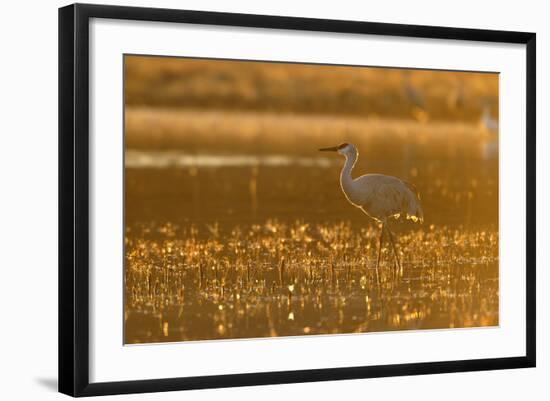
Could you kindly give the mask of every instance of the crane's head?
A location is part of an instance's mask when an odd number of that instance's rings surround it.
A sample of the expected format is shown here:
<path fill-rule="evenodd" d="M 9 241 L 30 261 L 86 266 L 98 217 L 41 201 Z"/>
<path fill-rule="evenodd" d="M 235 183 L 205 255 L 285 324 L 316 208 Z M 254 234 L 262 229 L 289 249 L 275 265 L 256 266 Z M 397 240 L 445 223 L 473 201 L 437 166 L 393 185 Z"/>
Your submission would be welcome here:
<path fill-rule="evenodd" d="M 343 143 L 337 146 L 324 148 L 319 149 L 319 151 L 332 151 L 340 153 L 338 154 L 347 155 L 355 154 L 358 152 L 353 144 L 345 143 Z"/>

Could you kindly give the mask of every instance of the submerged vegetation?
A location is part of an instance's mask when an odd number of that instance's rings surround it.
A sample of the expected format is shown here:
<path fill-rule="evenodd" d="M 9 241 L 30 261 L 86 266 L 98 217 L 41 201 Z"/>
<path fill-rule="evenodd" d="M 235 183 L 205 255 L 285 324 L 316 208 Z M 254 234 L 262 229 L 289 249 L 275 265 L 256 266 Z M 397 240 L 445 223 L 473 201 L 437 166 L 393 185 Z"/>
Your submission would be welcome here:
<path fill-rule="evenodd" d="M 326 334 L 414 329 L 485 326 L 498 325 L 498 236 L 497 232 L 428 227 L 424 230 L 402 232 L 399 241 L 403 267 L 399 272 L 393 263 L 387 248 L 383 248 L 384 260 L 378 272 L 375 267 L 378 231 L 376 227 L 363 228 L 354 226 L 348 222 L 308 224 L 298 220 L 290 224 L 268 219 L 264 224 L 240 225 L 230 228 L 213 225 L 182 227 L 168 223 L 141 225 L 127 228 L 126 247 L 126 343 L 319 334 Z"/>

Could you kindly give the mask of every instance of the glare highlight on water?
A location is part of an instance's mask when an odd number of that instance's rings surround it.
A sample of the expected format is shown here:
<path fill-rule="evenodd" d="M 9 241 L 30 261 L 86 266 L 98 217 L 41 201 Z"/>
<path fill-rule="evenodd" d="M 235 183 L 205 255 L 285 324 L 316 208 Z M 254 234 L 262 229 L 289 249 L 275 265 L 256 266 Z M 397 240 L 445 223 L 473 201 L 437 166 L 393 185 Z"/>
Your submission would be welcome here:
<path fill-rule="evenodd" d="M 138 169 L 141 168 L 176 168 L 199 167 L 210 167 L 214 168 L 223 167 L 239 167 L 254 166 L 277 167 L 291 166 L 327 168 L 335 164 L 335 161 L 325 157 L 296 157 L 275 154 L 271 155 L 260 155 L 262 156 L 232 154 L 228 155 L 218 154 L 192 154 L 181 151 L 157 151 L 127 150 L 125 153 L 125 167 Z"/>

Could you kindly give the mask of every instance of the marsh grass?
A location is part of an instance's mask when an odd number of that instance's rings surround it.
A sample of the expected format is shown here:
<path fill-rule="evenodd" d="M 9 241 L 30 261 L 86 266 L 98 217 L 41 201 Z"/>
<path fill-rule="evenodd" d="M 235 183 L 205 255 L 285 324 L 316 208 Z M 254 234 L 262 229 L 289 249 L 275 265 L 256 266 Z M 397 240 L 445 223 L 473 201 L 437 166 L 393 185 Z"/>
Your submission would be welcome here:
<path fill-rule="evenodd" d="M 307 224 L 300 220 L 287 224 L 274 219 L 262 223 L 221 228 L 217 225 L 182 227 L 170 223 L 139 225 L 126 229 L 126 343 L 301 335 L 306 334 L 328 334 L 416 329 L 489 326 L 498 324 L 498 235 L 496 231 L 480 231 L 431 226 L 424 230 L 402 229 L 399 236 L 399 249 L 402 260 L 402 271 L 396 271 L 388 248 L 383 248 L 383 261 L 378 285 L 374 263 L 376 259 L 377 227 L 357 227 L 348 222 Z"/>

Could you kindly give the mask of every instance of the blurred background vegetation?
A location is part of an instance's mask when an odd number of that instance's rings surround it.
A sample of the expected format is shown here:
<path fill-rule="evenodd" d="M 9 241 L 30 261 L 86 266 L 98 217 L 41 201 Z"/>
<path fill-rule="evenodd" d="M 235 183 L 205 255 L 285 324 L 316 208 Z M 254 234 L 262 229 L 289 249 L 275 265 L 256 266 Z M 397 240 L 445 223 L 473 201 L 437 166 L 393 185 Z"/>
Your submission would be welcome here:
<path fill-rule="evenodd" d="M 365 68 L 303 64 L 276 63 L 174 58 L 170 57 L 126 56 L 125 65 L 125 97 L 127 106 L 170 107 L 303 113 L 357 116 L 364 118 L 372 117 L 413 119 L 422 121 L 433 120 L 472 122 L 479 119 L 483 107 L 488 106 L 495 114 L 498 103 L 498 75 L 483 73 L 413 70 L 390 68 Z"/>

